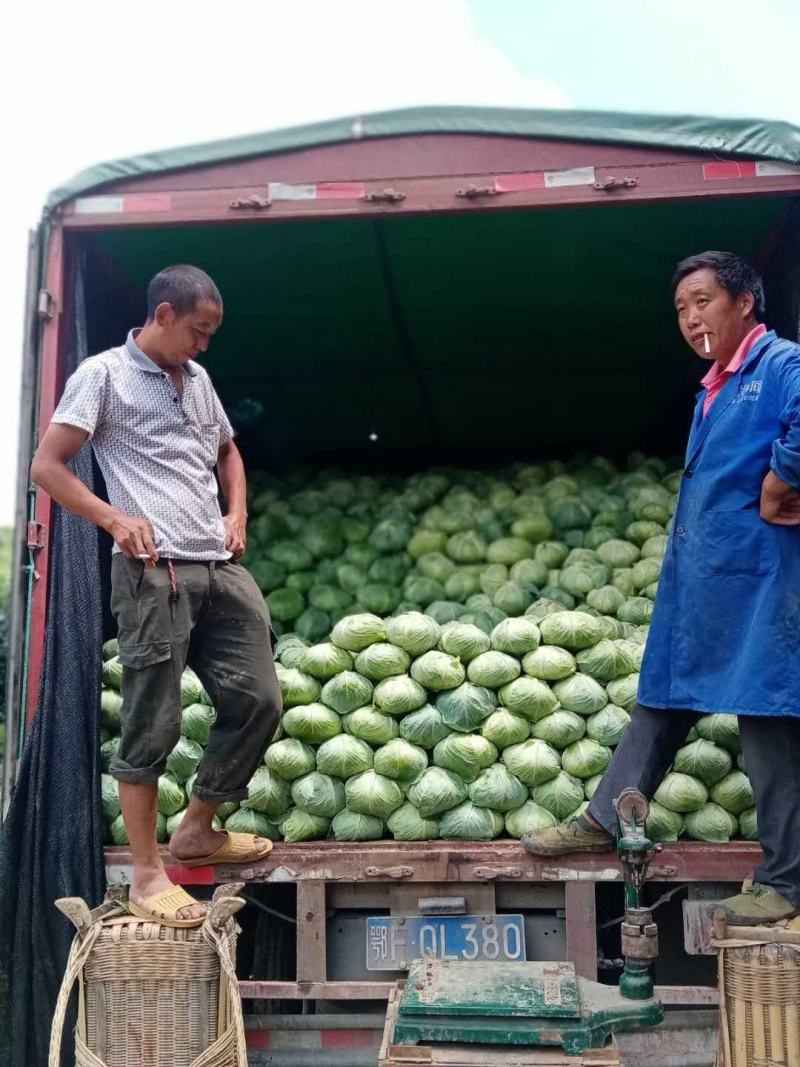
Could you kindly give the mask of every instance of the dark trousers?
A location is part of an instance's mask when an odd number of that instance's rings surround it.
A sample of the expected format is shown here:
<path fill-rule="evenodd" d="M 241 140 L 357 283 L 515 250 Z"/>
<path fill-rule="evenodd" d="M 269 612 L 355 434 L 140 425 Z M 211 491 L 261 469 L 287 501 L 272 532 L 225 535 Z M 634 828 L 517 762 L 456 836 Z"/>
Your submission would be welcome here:
<path fill-rule="evenodd" d="M 800 717 L 739 716 L 738 721 L 746 768 L 755 796 L 759 837 L 765 856 L 754 875 L 755 881 L 772 887 L 800 908 Z M 637 787 L 649 800 L 653 795 L 691 728 L 701 716 L 696 712 L 647 708 L 637 705 L 632 714 L 631 722 L 589 806 L 588 813 L 609 832 L 615 832 L 613 801 L 625 787 Z"/>
<path fill-rule="evenodd" d="M 187 663 L 195 670 L 214 704 L 216 715 L 192 793 L 207 803 L 238 801 L 247 797 L 247 785 L 275 731 L 283 705 L 271 651 L 271 627 L 266 603 L 250 574 L 239 563 L 174 562 L 177 589 L 173 592 L 166 564 L 150 568 L 117 553 L 112 560 L 112 608 L 118 623 L 119 656 L 123 665 L 121 742 L 117 758 L 110 762 L 109 773 L 120 781 L 153 784 L 162 773 L 181 732 L 181 675 Z"/>

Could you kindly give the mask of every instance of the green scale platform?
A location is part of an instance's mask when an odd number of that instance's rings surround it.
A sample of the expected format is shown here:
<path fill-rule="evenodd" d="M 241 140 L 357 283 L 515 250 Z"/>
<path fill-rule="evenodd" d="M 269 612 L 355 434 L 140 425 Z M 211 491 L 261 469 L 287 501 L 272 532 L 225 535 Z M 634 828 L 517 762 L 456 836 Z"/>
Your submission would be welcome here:
<path fill-rule="evenodd" d="M 572 962 L 465 962 L 418 960 L 412 964 L 396 1017 L 393 1038 L 395 1045 L 409 1045 L 439 1042 L 466 1044 L 513 1045 L 561 1047 L 567 1055 L 579 1055 L 588 1049 L 603 1047 L 614 1032 L 657 1024 L 663 1019 L 663 1008 L 656 999 L 632 1000 L 623 998 L 616 986 L 607 986 L 577 977 Z"/>

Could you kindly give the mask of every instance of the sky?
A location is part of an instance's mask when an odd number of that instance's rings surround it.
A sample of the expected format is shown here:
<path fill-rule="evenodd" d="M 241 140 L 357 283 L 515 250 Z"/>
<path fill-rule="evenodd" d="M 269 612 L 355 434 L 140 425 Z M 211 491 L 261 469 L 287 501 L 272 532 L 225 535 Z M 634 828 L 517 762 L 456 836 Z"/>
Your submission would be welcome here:
<path fill-rule="evenodd" d="M 333 117 L 424 104 L 469 104 L 683 113 L 783 119 L 800 125 L 800 69 L 795 52 L 800 33 L 800 5 L 794 0 L 670 0 L 600 3 L 595 0 L 406 0 L 400 5 L 364 0 L 285 2 L 244 0 L 228 8 L 217 0 L 138 0 L 135 6 L 108 5 L 107 0 L 74 0 L 69 4 L 43 3 L 7 6 L 3 18 L 4 53 L 0 76 L 5 163 L 0 174 L 0 306 L 4 326 L 3 381 L 0 398 L 0 526 L 12 522 L 27 233 L 37 222 L 48 191 L 95 162 L 157 149 Z"/>

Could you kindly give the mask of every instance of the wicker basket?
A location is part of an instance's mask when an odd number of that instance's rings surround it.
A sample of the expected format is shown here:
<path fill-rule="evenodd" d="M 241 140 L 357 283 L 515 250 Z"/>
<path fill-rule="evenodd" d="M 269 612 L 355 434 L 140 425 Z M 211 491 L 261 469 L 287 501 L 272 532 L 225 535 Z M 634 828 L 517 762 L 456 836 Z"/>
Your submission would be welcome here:
<path fill-rule="evenodd" d="M 245 902 L 235 896 L 241 886 L 218 887 L 205 924 L 193 929 L 173 929 L 126 914 L 118 900 L 111 899 L 92 913 L 82 900 L 72 898 L 56 903 L 78 928 L 57 1005 L 52 1029 L 49 1066 L 58 1067 L 65 1014 L 72 987 L 79 983 L 78 1017 L 75 1038 L 76 1067 L 247 1067 L 241 1007 L 235 973 L 236 924 L 233 916 Z"/>
<path fill-rule="evenodd" d="M 721 929 L 715 924 L 718 935 L 713 943 L 719 952 L 720 1028 L 720 1047 L 716 1067 L 800 1067 L 800 933 L 776 927 Z"/>

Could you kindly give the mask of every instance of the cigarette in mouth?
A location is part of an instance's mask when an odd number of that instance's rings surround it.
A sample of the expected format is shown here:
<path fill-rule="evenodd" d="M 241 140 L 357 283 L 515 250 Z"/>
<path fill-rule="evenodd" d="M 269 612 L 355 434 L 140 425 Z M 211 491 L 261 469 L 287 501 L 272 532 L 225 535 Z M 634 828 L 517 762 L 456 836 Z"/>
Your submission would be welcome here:
<path fill-rule="evenodd" d="M 704 349 L 706 354 L 710 354 L 711 351 L 710 346 L 708 334 L 704 334 Z"/>

